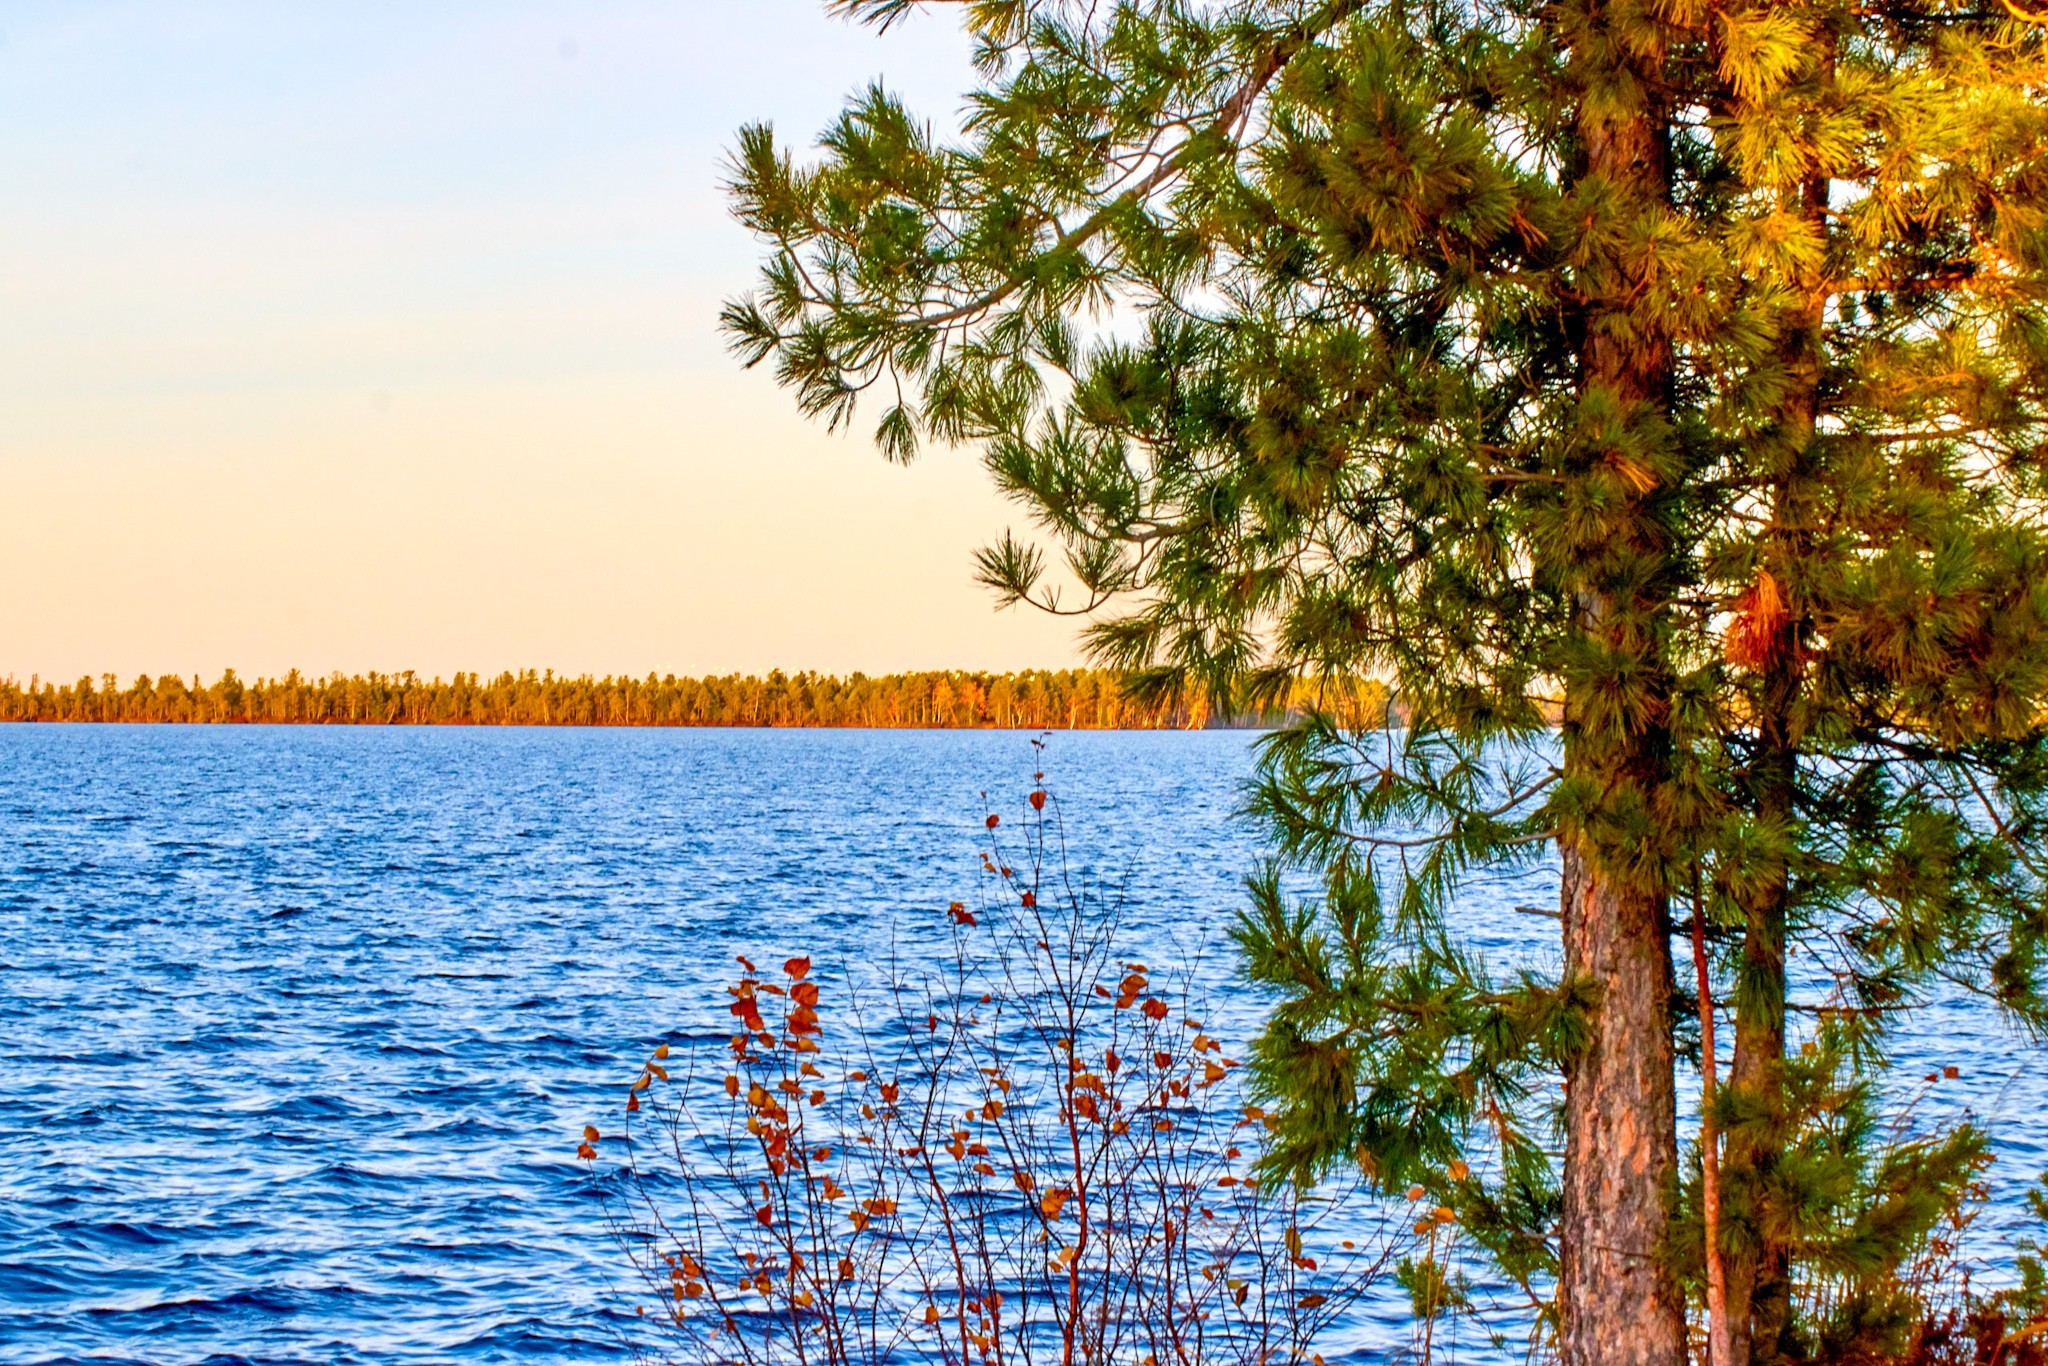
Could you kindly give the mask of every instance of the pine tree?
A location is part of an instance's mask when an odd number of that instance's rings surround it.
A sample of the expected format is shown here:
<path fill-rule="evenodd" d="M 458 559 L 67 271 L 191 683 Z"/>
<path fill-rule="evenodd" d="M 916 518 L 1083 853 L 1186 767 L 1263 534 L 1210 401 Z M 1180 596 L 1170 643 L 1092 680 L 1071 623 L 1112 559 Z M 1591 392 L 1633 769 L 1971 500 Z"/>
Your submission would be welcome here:
<path fill-rule="evenodd" d="M 1304 1178 L 1356 1159 L 1389 1187 L 1423 1184 L 1539 1302 L 1554 1296 L 1558 1353 L 1571 1364 L 1680 1361 L 1686 1315 L 1672 1221 L 1681 1017 L 1670 940 L 1696 918 L 1734 989 L 1737 1058 L 1721 1116 L 1728 1133 L 1730 1308 L 1761 1359 L 1799 1349 L 1789 1286 L 1803 1234 L 1773 1211 L 1782 1159 L 1810 1149 L 1788 1102 L 1785 955 L 1800 937 L 1837 947 L 1847 994 L 1823 1003 L 1874 1035 L 1931 978 L 1974 971 L 2023 1019 L 2037 1014 L 2041 879 L 2024 847 L 2041 813 L 2045 666 L 2040 434 L 2038 32 L 2010 19 L 1943 4 L 1718 7 L 1686 0 L 1436 4 L 1285 0 L 1229 5 L 984 0 L 966 7 L 980 74 L 963 137 L 945 145 L 880 88 L 856 100 L 801 167 L 760 127 L 743 132 L 733 182 L 740 215 L 770 246 L 761 290 L 726 313 L 736 345 L 836 425 L 879 395 L 878 444 L 896 460 L 930 439 L 980 442 L 996 482 L 1031 512 L 1080 594 L 1059 595 L 1039 547 L 1009 538 L 984 554 L 981 576 L 1007 599 L 1091 614 L 1090 645 L 1152 691 L 1269 698 L 1301 677 L 1393 681 L 1405 725 L 1362 733 L 1314 718 L 1268 742 L 1258 803 L 1282 859 L 1323 871 L 1321 905 L 1288 905 L 1275 872 L 1257 880 L 1241 937 L 1249 972 L 1277 995 L 1257 1061 L 1280 1109 L 1272 1163 Z M 1460 941 L 1455 898 L 1473 870 L 1545 856 L 1562 861 L 1560 972 L 1501 977 Z M 836 7 L 886 26 L 910 0 L 849 0 Z M 1561 1082 L 1562 1164 L 1546 1137 Z"/>
<path fill-rule="evenodd" d="M 1728 1107 L 1734 1361 L 1791 1359 L 1809 1350 L 1817 1325 L 1795 1322 L 1791 1295 L 1815 1183 L 1793 1162 L 1786 1077 L 1787 950 L 1834 956 L 1843 1006 L 1867 1047 L 1934 973 L 1961 977 L 2031 1024 L 2040 1023 L 2041 866 L 2026 851 L 2040 802 L 2039 745 L 2044 689 L 2040 343 L 2044 137 L 2041 34 L 2004 16 L 1956 6 L 1801 4 L 1736 7 L 1719 16 L 1708 102 L 1720 115 L 1716 148 L 1726 200 L 1718 230 L 1749 298 L 1777 298 L 1763 347 L 1716 378 L 1728 437 L 1739 454 L 1722 482 L 1732 502 L 1713 536 L 1714 580 L 1737 592 L 1728 652 L 1723 790 L 1731 807 L 1703 860 L 1709 875 L 1708 918 L 1731 934 L 1736 1038 Z"/>

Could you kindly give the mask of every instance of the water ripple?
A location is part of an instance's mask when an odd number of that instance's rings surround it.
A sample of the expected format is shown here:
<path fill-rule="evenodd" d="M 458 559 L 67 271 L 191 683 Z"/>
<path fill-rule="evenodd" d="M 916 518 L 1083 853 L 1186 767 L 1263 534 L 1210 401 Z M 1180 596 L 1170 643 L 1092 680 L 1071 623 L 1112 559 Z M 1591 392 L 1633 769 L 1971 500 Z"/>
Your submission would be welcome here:
<path fill-rule="evenodd" d="M 609 1111 L 628 1064 L 655 1043 L 721 1038 L 716 992 L 734 953 L 812 953 L 822 964 L 871 960 L 973 884 L 983 793 L 1021 795 L 1034 762 L 1025 737 L 1004 734 L 0 727 L 0 1363 L 610 1362 L 628 1359 L 635 1321 L 598 1197 L 608 1176 L 570 1160 L 582 1123 Z M 1216 948 L 1256 849 L 1230 820 L 1250 751 L 1242 734 L 1063 735 L 1052 761 L 1088 869 L 1131 886 L 1133 933 Z M 1929 1034 L 1970 1067 L 1953 1095 L 2005 1129 L 1998 1221 L 2016 1217 L 2018 1180 L 2048 1158 L 2021 1120 L 2039 1106 L 2041 1069 L 2008 1085 L 2024 1058 L 1984 1013 L 1954 1006 Z M 1543 956 L 1540 924 L 1510 909 L 1555 893 L 1541 868 L 1474 890 L 1468 923 L 1495 962 Z M 1248 1029 L 1256 1004 L 1231 998 L 1219 1021 Z"/>

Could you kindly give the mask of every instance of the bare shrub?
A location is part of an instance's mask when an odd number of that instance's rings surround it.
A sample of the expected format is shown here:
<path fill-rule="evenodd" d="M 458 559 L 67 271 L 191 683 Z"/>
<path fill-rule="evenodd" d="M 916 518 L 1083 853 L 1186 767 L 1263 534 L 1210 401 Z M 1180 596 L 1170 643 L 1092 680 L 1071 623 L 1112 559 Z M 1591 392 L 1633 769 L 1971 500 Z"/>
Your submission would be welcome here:
<path fill-rule="evenodd" d="M 1296 1363 L 1315 1359 L 1316 1336 L 1382 1278 L 1435 1221 L 1435 1212 L 1374 1204 L 1358 1187 L 1263 1185 L 1251 1174 L 1266 1117 L 1242 1098 L 1237 1063 L 1201 1023 L 1184 979 L 1120 955 L 1117 902 L 1087 891 L 1067 864 L 1056 802 L 1035 786 L 1015 849 L 993 813 L 975 903 L 953 902 L 926 958 L 889 955 L 871 992 L 800 957 L 765 971 L 746 959 L 731 987 L 731 1041 L 649 1058 L 627 1101 L 625 1196 L 618 1227 L 656 1302 L 647 1313 L 681 1359 L 769 1366 L 924 1360 L 949 1363 Z M 591 1128 L 581 1155 L 594 1158 L 600 1135 Z"/>

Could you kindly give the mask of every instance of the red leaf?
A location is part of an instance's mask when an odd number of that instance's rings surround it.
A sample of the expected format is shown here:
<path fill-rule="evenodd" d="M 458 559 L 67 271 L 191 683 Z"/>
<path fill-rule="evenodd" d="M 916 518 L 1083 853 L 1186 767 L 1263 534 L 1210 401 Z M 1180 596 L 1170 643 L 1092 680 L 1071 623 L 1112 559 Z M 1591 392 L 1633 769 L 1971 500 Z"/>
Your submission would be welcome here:
<path fill-rule="evenodd" d="M 785 973 L 793 979 L 803 979 L 809 972 L 812 966 L 810 958 L 806 957 L 794 957 L 787 960 L 784 966 Z"/>
<path fill-rule="evenodd" d="M 1046 793 L 1042 790 L 1034 790 L 1029 797 L 1030 803 L 1034 810 L 1042 810 L 1046 800 Z"/>
<path fill-rule="evenodd" d="M 986 819 L 985 825 L 989 829 L 996 829 L 1000 822 L 1000 817 L 992 812 Z"/>

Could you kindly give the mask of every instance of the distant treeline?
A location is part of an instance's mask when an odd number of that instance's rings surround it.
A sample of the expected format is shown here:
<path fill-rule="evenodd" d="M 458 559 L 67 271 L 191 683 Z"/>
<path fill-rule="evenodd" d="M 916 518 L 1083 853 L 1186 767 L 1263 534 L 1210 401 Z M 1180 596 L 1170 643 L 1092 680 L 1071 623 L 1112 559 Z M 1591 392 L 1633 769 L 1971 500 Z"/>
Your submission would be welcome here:
<path fill-rule="evenodd" d="M 1129 696 L 1118 673 L 1079 668 L 1000 673 L 945 671 L 839 677 L 808 672 L 716 677 L 570 677 L 528 670 L 487 680 L 474 673 L 425 680 L 412 673 L 303 677 L 295 670 L 279 678 L 244 682 L 230 669 L 210 684 L 173 675 L 139 677 L 124 688 L 113 674 L 69 684 L 0 680 L 0 722 L 244 723 L 325 724 L 1106 729 L 1156 729 L 1268 724 L 1309 705 L 1379 717 L 1387 698 L 1377 683 L 1351 684 L 1341 707 L 1305 683 L 1286 706 L 1252 716 L 1214 717 L 1200 701 L 1146 702 Z"/>

